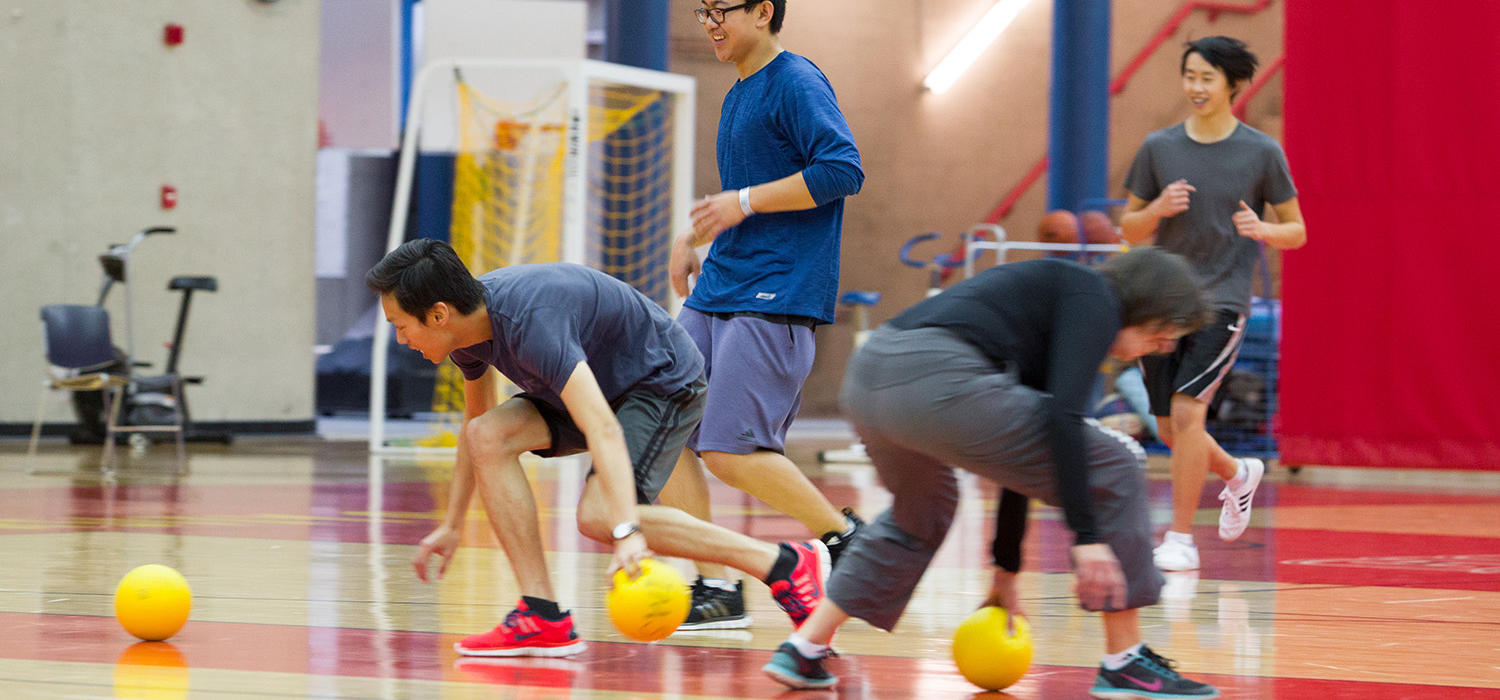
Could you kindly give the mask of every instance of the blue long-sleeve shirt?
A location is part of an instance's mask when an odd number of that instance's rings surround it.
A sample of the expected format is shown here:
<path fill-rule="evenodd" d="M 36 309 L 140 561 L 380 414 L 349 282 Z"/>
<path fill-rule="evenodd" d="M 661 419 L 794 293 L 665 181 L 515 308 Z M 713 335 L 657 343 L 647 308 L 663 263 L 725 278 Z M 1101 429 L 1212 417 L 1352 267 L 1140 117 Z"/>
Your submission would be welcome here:
<path fill-rule="evenodd" d="M 865 178 L 851 132 L 825 75 L 809 59 L 784 51 L 762 69 L 736 83 L 725 96 L 720 119 L 716 149 L 722 189 L 733 190 L 774 181 L 801 172 L 816 206 L 807 210 L 757 214 L 720 234 L 714 241 L 694 289 L 684 305 L 705 312 L 756 312 L 810 317 L 826 323 L 833 322 L 838 287 L 843 198 L 858 192 Z"/>

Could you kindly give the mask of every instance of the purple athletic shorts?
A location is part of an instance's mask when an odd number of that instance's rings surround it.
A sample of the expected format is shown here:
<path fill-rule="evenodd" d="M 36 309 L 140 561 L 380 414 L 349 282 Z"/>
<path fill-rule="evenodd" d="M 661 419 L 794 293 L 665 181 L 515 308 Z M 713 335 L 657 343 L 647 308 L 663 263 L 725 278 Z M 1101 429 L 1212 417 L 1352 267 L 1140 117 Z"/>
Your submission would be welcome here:
<path fill-rule="evenodd" d="M 812 369 L 815 353 L 813 329 L 805 318 L 789 317 L 782 323 L 757 315 L 713 314 L 684 307 L 677 318 L 704 356 L 708 385 L 707 400 L 699 430 L 690 437 L 686 446 L 696 452 L 713 451 L 744 455 L 763 449 L 784 453 L 786 432 L 799 409 L 803 384 Z"/>

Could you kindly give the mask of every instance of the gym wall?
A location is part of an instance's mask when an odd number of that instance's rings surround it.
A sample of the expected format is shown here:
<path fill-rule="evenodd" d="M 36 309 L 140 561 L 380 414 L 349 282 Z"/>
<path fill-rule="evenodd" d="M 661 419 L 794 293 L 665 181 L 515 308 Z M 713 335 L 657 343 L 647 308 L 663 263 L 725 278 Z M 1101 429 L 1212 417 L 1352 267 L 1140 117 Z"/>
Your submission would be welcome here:
<path fill-rule="evenodd" d="M 318 107 L 319 3 L 313 0 L 105 1 L 11 0 L 0 17 L 0 84 L 6 87 L 0 114 L 0 240 L 6 333 L 0 333 L 0 424 L 30 424 L 46 367 L 38 308 L 49 303 L 94 303 L 102 277 L 97 255 L 149 225 L 175 225 L 177 235 L 151 237 L 136 249 L 132 262 L 136 355 L 162 368 L 177 312 L 178 295 L 165 289 L 174 275 L 210 275 L 219 278 L 219 292 L 195 294 L 180 367 L 185 374 L 206 376 L 206 384 L 188 389 L 195 420 L 245 422 L 308 427 L 313 416 L 313 262 L 314 170 Z M 124 295 L 115 290 L 110 306 L 119 345 L 124 345 Z M 169 212 L 158 204 L 161 185 L 175 185 L 180 203 Z M 185 41 L 174 48 L 163 45 L 164 26 L 181 24 Z M 66 402 L 58 400 L 47 413 L 48 422 L 72 422 Z"/>
<path fill-rule="evenodd" d="M 43 370 L 38 306 L 57 302 L 92 303 L 100 280 L 96 254 L 147 225 L 174 224 L 182 233 L 143 243 L 136 255 L 137 352 L 160 365 L 175 316 L 176 296 L 163 289 L 173 274 L 217 275 L 222 291 L 195 297 L 182 368 L 208 381 L 190 391 L 197 420 L 246 422 L 309 421 L 313 415 L 315 312 L 317 300 L 313 264 L 319 2 L 135 0 L 129 3 L 15 0 L 0 20 L 0 83 L 9 89 L 0 116 L 10 128 L 0 134 L 0 239 L 11 245 L 2 267 L 10 333 L 0 334 L 0 349 L 10 358 L 0 369 L 0 425 L 29 424 Z M 782 38 L 786 48 L 810 57 L 829 75 L 860 146 L 868 179 L 846 208 L 841 289 L 872 289 L 886 294 L 871 316 L 877 324 L 922 298 L 927 276 L 896 261 L 896 251 L 908 237 L 931 230 L 945 233 L 944 250 L 958 232 L 983 219 L 1045 151 L 1052 3 L 1034 0 L 950 92 L 935 96 L 920 89 L 921 79 L 989 6 L 989 0 L 862 0 L 858 5 L 792 0 Z M 1255 15 L 1193 13 L 1111 104 L 1110 194 L 1121 195 L 1124 171 L 1145 133 L 1185 117 L 1176 64 L 1183 40 L 1216 33 L 1242 37 L 1266 60 L 1281 54 L 1282 7 L 1274 2 Z M 718 191 L 713 145 L 722 97 L 736 77 L 732 66 L 718 62 L 687 4 L 673 0 L 670 69 L 697 79 L 696 194 Z M 804 415 L 835 415 L 837 390 L 852 340 L 851 321 L 841 313 L 838 325 L 818 330 L 819 358 L 805 389 Z M 1156 0 L 1116 0 L 1113 4 L 1113 68 L 1117 73 L 1181 4 Z M 1044 187 L 1039 182 L 1002 223 L 1014 238 L 1031 239 L 1043 209 Z M 1279 77 L 1252 104 L 1249 123 L 1279 136 Z M 156 200 L 162 183 L 176 184 L 182 201 L 174 212 L 161 211 Z M 184 25 L 186 42 L 170 50 L 161 44 L 162 27 L 170 21 Z M 70 421 L 69 409 L 58 401 L 47 420 Z M 382 102 L 371 114 L 379 122 L 390 108 Z M 122 315 L 118 294 L 111 313 Z"/>

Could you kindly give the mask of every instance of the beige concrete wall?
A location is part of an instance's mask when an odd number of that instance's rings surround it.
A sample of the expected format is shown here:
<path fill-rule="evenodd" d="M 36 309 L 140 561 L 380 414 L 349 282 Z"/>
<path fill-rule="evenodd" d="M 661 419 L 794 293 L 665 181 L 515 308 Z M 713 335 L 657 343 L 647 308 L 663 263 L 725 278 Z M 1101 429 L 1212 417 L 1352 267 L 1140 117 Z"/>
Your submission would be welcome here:
<path fill-rule="evenodd" d="M 1051 2 L 1034 0 L 950 91 L 936 96 L 920 89 L 922 77 L 993 3 L 989 0 L 862 0 L 856 4 L 790 0 L 782 45 L 815 61 L 830 78 L 859 145 L 867 177 L 863 191 L 846 204 L 841 289 L 875 289 L 885 294 L 871 321 L 878 324 L 921 298 L 927 285 L 925 272 L 899 265 L 896 251 L 910 236 L 930 231 L 944 232 L 948 244 L 926 248 L 927 255 L 949 249 L 957 233 L 986 217 L 1045 151 L 1050 63 Z M 1192 14 L 1111 106 L 1110 195 L 1123 197 L 1123 177 L 1135 150 L 1148 132 L 1186 118 L 1176 67 L 1184 41 L 1212 33 L 1244 38 L 1265 62 L 1281 54 L 1282 7 L 1276 3 L 1254 16 Z M 719 190 L 713 147 L 722 97 L 736 78 L 732 66 L 718 63 L 686 0 L 673 3 L 671 71 L 694 76 L 698 82 L 697 193 Z M 835 415 L 837 390 L 852 340 L 852 321 L 841 312 L 838 324 L 818 331 L 818 360 L 806 385 L 803 415 Z M 1111 49 L 1115 71 L 1119 71 L 1181 4 L 1166 0 L 1116 0 L 1112 7 L 1114 29 Z M 1002 223 L 1013 238 L 1032 240 L 1045 200 L 1044 177 Z M 1249 122 L 1279 137 L 1280 83 L 1278 78 L 1252 106 Z"/>
<path fill-rule="evenodd" d="M 4 289 L 4 333 L 0 333 L 0 422 L 30 422 L 45 366 L 37 308 L 48 303 L 93 303 L 101 276 L 95 256 L 148 225 L 173 225 L 180 233 L 146 240 L 133 258 L 137 354 L 162 367 L 179 297 L 165 290 L 168 278 L 179 274 L 216 275 L 221 291 L 196 295 L 181 370 L 209 378 L 190 391 L 195 418 L 204 420 L 305 421 L 313 416 L 313 238 L 319 3 L 305 0 L 268 3 L 257 0 L 11 0 L 0 15 L 0 172 L 0 283 Z M 175 211 L 161 211 L 157 197 L 162 183 L 176 186 L 181 202 Z M 168 22 L 184 25 L 185 44 L 167 49 L 161 39 Z M 123 297 L 117 294 L 111 308 L 118 332 L 123 332 Z M 72 413 L 57 401 L 47 419 L 69 422 Z"/>

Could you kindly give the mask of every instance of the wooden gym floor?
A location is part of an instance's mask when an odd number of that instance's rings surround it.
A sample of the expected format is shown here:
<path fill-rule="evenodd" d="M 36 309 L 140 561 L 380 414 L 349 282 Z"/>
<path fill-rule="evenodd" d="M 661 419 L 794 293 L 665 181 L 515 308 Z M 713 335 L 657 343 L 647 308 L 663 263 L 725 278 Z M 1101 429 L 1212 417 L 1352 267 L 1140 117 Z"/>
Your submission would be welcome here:
<path fill-rule="evenodd" d="M 829 665 L 843 679 L 836 691 L 785 691 L 758 671 L 791 628 L 758 581 L 746 582 L 755 625 L 749 630 L 680 633 L 658 644 L 630 643 L 613 630 L 603 609 L 606 550 L 575 533 L 573 513 L 583 470 L 575 460 L 529 466 L 556 588 L 591 646 L 574 659 L 461 659 L 452 642 L 495 625 L 519 597 L 513 579 L 477 505 L 459 556 L 440 585 L 419 584 L 408 562 L 415 542 L 435 525 L 445 505 L 449 462 L 368 458 L 361 442 L 245 438 L 230 448 L 192 446 L 190 475 L 175 477 L 172 449 L 161 446 L 125 459 L 116 480 L 97 474 L 98 449 L 49 444 L 35 461 L 25 457 L 23 442 L 0 442 L 0 698 L 52 697 L 733 698 L 967 698 L 976 695 L 947 656 L 952 631 L 986 594 L 994 488 L 969 478 L 954 529 L 894 635 L 854 621 L 838 637 L 844 656 Z M 1196 530 L 1204 565 L 1197 574 L 1171 575 L 1163 602 L 1141 614 L 1146 640 L 1189 675 L 1219 686 L 1225 698 L 1500 698 L 1500 473 L 1307 468 L 1295 476 L 1277 467 L 1258 494 L 1251 528 L 1240 542 L 1225 545 L 1216 537 L 1217 485 L 1206 487 Z M 1100 654 L 1100 624 L 1074 606 L 1066 557 L 1069 536 L 1056 510 L 1036 507 L 1026 546 L 1025 601 L 1036 636 L 1035 665 L 1021 682 L 996 698 L 1084 698 Z M 137 643 L 116 624 L 111 608 L 115 584 L 132 566 L 163 563 L 184 573 L 195 593 L 189 624 L 167 643 Z M 867 466 L 818 466 L 816 450 L 840 446 L 832 437 L 794 439 L 790 453 L 832 500 L 873 517 L 889 499 Z M 717 522 L 767 540 L 808 537 L 798 524 L 731 488 L 714 486 Z M 1150 470 L 1153 520 L 1163 528 L 1171 509 L 1163 459 L 1154 456 Z"/>

